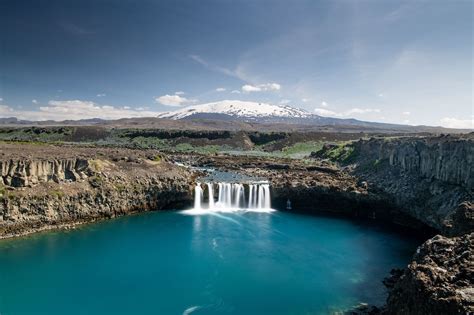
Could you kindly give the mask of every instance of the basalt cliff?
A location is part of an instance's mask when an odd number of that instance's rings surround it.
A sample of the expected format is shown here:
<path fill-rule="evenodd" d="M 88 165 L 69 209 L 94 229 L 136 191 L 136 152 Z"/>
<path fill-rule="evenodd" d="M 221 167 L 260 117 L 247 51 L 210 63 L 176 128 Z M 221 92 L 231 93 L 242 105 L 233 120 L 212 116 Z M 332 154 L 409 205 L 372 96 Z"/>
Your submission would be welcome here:
<path fill-rule="evenodd" d="M 74 226 L 78 224 L 135 212 L 182 206 L 191 202 L 190 186 L 194 175 L 191 171 L 168 162 L 156 151 L 149 150 L 145 151 L 68 147 L 1 144 L 0 152 L 0 239 L 53 228 Z"/>

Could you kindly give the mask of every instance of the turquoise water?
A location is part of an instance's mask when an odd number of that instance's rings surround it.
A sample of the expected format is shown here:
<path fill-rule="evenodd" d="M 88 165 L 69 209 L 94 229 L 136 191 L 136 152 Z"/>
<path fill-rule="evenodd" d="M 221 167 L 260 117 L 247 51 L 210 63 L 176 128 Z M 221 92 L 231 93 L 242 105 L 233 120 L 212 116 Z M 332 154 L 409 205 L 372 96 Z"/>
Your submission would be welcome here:
<path fill-rule="evenodd" d="M 248 314 L 327 314 L 344 309 L 360 302 L 381 303 L 385 300 L 385 291 L 381 281 L 392 268 L 406 265 L 417 245 L 416 241 L 375 227 L 338 219 L 277 212 L 269 213 L 232 213 L 196 216 L 184 215 L 178 212 L 156 212 L 122 218 L 83 227 L 74 231 L 46 233 L 21 239 L 0 241 L 0 314 Z"/>

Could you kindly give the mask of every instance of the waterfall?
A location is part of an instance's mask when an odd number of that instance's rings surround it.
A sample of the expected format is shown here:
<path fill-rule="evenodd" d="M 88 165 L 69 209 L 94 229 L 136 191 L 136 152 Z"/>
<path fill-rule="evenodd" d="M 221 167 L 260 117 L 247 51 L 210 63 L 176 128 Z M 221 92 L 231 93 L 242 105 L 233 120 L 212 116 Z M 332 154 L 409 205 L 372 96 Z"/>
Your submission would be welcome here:
<path fill-rule="evenodd" d="M 251 184 L 249 186 L 249 196 L 248 200 L 249 198 L 248 208 L 252 209 L 253 207 L 254 209 L 253 203 L 254 205 L 254 197 L 253 193 L 255 188 L 255 185 Z"/>
<path fill-rule="evenodd" d="M 214 207 L 214 197 L 213 184 L 211 183 L 207 183 L 208 190 L 209 204 L 209 209 L 213 209 Z"/>
<path fill-rule="evenodd" d="M 198 182 L 195 188 L 194 205 L 194 209 L 201 209 L 201 203 L 203 195 L 203 191 L 202 190 L 200 182 L 199 184 Z"/>
<path fill-rule="evenodd" d="M 263 184 L 262 186 L 264 193 L 264 200 L 263 205 L 264 209 L 271 209 L 271 200 L 270 189 L 268 184 Z"/>
<path fill-rule="evenodd" d="M 204 204 L 203 190 L 200 183 L 197 183 L 195 187 L 194 208 L 198 210 L 207 209 L 210 211 L 232 211 L 237 210 L 262 211 L 271 210 L 271 202 L 270 185 L 267 183 L 231 183 L 219 182 L 217 185 L 218 192 L 213 191 L 215 187 L 213 183 L 206 183 L 207 188 L 208 204 Z M 215 192 L 217 196 L 217 201 L 215 201 L 214 196 Z M 246 198 L 246 191 L 248 191 L 248 198 Z"/>

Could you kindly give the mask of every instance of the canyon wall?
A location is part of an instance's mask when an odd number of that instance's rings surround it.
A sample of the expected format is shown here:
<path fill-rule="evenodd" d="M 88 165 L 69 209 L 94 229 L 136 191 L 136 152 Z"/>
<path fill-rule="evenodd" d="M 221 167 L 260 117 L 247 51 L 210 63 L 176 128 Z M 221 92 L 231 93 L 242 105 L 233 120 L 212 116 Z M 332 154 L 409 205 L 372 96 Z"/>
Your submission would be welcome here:
<path fill-rule="evenodd" d="M 463 137 L 443 136 L 438 137 L 379 139 L 361 140 L 350 145 L 350 152 L 346 156 L 345 164 L 355 165 L 352 173 L 361 180 L 367 182 L 368 186 L 384 195 L 404 212 L 447 234 L 452 230 L 459 234 L 469 232 L 469 230 L 460 231 L 458 226 L 454 229 L 453 220 L 461 203 L 473 200 L 474 176 L 474 136 L 467 135 Z"/>
<path fill-rule="evenodd" d="M 44 156 L 25 155 L 20 152 L 0 161 L 0 239 L 47 229 L 70 226 L 78 224 L 140 211 L 156 210 L 174 207 L 184 207 L 192 202 L 191 186 L 195 175 L 189 170 L 167 162 L 155 152 L 150 151 L 77 149 L 63 148 L 64 152 L 60 152 L 61 148 L 55 147 L 51 155 L 58 158 L 48 158 Z"/>

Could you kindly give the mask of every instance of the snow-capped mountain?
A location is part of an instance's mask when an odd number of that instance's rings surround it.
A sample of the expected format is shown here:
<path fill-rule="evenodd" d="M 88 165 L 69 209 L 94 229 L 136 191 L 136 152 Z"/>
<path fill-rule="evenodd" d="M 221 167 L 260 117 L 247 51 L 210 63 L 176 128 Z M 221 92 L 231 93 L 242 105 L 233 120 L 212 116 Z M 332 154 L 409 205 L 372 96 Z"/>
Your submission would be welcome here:
<path fill-rule="evenodd" d="M 165 119 L 180 120 L 200 119 L 209 120 L 225 120 L 240 121 L 254 123 L 277 123 L 319 126 L 327 125 L 338 126 L 354 126 L 376 128 L 399 128 L 400 125 L 387 124 L 361 121 L 356 119 L 345 119 L 320 116 L 301 109 L 298 109 L 293 107 L 248 101 L 230 100 L 224 100 L 222 101 L 214 102 L 186 107 L 173 111 L 161 113 L 156 117 Z"/>
<path fill-rule="evenodd" d="M 209 115 L 221 115 L 230 116 L 227 118 L 256 120 L 261 119 L 298 118 L 310 118 L 316 115 L 314 115 L 301 109 L 297 109 L 289 106 L 282 106 L 265 103 L 261 103 L 248 101 L 230 100 L 224 100 L 222 101 L 209 103 L 198 105 L 189 106 L 175 111 L 167 112 L 158 115 L 159 118 L 166 118 L 175 120 L 188 118 L 203 118 L 210 117 Z"/>

